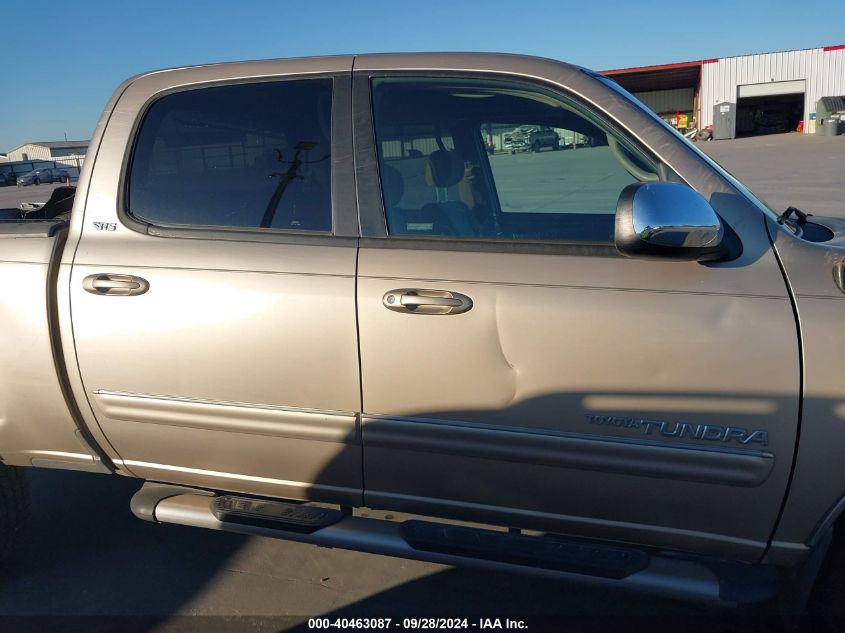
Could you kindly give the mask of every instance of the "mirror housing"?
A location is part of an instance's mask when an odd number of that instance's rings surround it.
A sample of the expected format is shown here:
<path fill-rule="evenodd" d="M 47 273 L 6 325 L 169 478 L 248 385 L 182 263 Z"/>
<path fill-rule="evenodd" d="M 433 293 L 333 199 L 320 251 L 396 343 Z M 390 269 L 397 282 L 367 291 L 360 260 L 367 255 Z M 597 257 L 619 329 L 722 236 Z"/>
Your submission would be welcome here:
<path fill-rule="evenodd" d="M 615 246 L 620 253 L 629 257 L 666 259 L 682 261 L 710 261 L 722 259 L 727 255 L 725 240 L 725 228 L 716 212 L 702 196 L 690 187 L 676 183 L 666 182 L 639 182 L 627 186 L 622 192 L 618 201 L 615 219 Z"/>

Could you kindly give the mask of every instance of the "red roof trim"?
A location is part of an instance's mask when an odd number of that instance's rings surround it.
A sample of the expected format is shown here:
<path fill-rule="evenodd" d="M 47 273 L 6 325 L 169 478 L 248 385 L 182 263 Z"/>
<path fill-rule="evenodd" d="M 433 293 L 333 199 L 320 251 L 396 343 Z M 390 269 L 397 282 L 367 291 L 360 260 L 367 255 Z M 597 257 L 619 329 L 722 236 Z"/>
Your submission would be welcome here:
<path fill-rule="evenodd" d="M 823 52 L 828 52 L 832 51 L 845 49 L 845 45 L 836 45 L 832 46 L 827 46 L 823 48 Z"/>
<path fill-rule="evenodd" d="M 625 74 L 639 72 L 657 71 L 678 68 L 685 68 L 700 67 L 703 61 L 687 61 L 689 62 L 684 62 L 647 66 L 605 70 L 599 72 L 605 75 Z"/>
<path fill-rule="evenodd" d="M 717 63 L 719 60 L 717 58 L 714 58 L 710 59 L 702 60 L 701 64 L 706 64 Z"/>

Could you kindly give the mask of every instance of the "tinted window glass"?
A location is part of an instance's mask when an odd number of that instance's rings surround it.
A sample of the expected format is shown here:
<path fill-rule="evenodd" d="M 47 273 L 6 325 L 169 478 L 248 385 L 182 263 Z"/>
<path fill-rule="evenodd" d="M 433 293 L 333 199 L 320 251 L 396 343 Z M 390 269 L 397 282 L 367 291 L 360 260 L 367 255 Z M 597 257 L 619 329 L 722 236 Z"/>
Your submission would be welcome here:
<path fill-rule="evenodd" d="M 622 190 L 633 182 L 658 179 L 656 167 L 632 145 L 614 136 L 600 120 L 559 96 L 522 85 L 496 81 L 410 78 L 374 79 L 373 96 L 376 134 L 388 228 L 391 235 L 447 236 L 469 238 L 613 242 L 615 206 Z"/>
<path fill-rule="evenodd" d="M 140 220 L 160 225 L 262 228 L 309 231 L 331 231 L 330 156 L 332 83 L 328 78 L 263 83 L 254 83 L 198 89 L 170 94 L 152 104 L 139 131 L 129 177 L 127 204 L 129 214 Z"/>

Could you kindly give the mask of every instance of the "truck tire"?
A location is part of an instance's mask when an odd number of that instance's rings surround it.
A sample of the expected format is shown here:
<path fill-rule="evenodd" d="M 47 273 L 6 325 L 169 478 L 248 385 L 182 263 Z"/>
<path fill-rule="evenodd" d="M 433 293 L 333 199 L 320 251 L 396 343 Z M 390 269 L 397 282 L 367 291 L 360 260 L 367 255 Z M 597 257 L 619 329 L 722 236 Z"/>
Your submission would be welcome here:
<path fill-rule="evenodd" d="M 30 501 L 28 484 L 23 468 L 5 465 L 0 462 L 0 562 L 9 553 L 14 543 L 21 533 L 29 514 Z"/>
<path fill-rule="evenodd" d="M 534 141 L 531 146 L 531 151 L 535 153 L 539 153 L 541 148 L 540 144 L 538 141 Z"/>

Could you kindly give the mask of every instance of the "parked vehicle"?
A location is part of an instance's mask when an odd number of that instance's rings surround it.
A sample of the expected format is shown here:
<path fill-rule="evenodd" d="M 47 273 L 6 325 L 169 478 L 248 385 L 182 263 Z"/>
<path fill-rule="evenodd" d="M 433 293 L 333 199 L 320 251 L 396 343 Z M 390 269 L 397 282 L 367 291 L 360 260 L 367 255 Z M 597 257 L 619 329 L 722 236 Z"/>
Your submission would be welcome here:
<path fill-rule="evenodd" d="M 548 127 L 525 125 L 516 128 L 508 135 L 504 135 L 504 149 L 510 151 L 511 154 L 527 151 L 538 152 L 545 147 L 549 147 L 556 151 L 560 149 L 559 141 L 560 137 L 555 131 Z"/>
<path fill-rule="evenodd" d="M 610 79 L 561 62 L 520 56 L 460 53 L 368 55 L 209 65 L 141 75 L 121 84 L 104 109 L 83 168 L 72 214 L 68 195 L 38 211 L 45 220 L 0 223 L 0 384 L 4 393 L 0 433 L 0 546 L 8 548 L 27 508 L 21 467 L 49 467 L 126 475 L 147 481 L 130 503 L 142 519 L 251 534 L 451 564 L 467 565 L 733 604 L 805 597 L 845 504 L 842 408 L 845 302 L 845 221 L 791 211 L 780 216 Z M 527 162 L 487 155 L 480 132 L 507 123 L 550 129 L 571 130 L 596 141 L 594 149 L 568 153 L 565 172 L 549 151 Z M 389 521 L 367 517 L 363 507 L 422 515 L 417 520 Z"/>
<path fill-rule="evenodd" d="M 67 178 L 67 171 L 51 168 L 36 169 L 17 177 L 17 186 L 38 185 L 45 183 L 50 184 L 56 182 L 64 182 Z M 64 176 L 60 173 L 64 171 Z"/>

